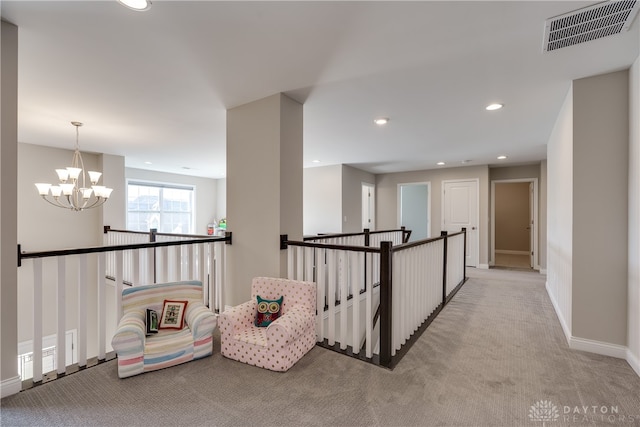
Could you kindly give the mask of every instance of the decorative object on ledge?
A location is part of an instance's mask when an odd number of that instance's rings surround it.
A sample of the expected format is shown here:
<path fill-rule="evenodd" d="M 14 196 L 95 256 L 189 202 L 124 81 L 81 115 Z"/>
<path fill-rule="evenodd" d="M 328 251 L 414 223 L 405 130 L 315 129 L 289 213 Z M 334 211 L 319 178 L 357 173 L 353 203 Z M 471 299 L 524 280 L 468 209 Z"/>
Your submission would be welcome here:
<path fill-rule="evenodd" d="M 59 185 L 52 185 L 48 183 L 35 183 L 40 195 L 46 201 L 55 206 L 68 209 L 75 211 L 79 211 L 100 206 L 105 203 L 113 190 L 104 186 L 97 185 L 102 173 L 93 171 L 88 171 L 89 178 L 91 185 L 90 189 L 86 184 L 87 179 L 82 157 L 79 148 L 79 128 L 83 124 L 75 121 L 70 123 L 76 127 L 76 143 L 71 166 L 64 169 L 55 169 L 60 181 Z"/>

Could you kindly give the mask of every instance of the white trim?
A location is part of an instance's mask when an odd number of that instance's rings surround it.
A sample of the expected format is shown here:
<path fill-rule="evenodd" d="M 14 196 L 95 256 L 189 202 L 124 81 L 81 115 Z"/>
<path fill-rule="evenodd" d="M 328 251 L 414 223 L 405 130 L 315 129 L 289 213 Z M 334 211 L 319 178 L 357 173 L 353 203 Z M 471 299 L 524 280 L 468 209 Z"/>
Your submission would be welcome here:
<path fill-rule="evenodd" d="M 587 339 L 585 338 L 571 337 L 569 341 L 569 346 L 571 349 L 585 351 L 589 352 L 622 359 L 625 359 L 627 352 L 627 347 L 619 345 Z"/>
<path fill-rule="evenodd" d="M 627 348 L 626 353 L 626 360 L 639 377 L 640 375 L 640 359 L 633 354 L 629 348 Z"/>
<path fill-rule="evenodd" d="M 527 251 L 506 250 L 505 250 L 495 250 L 494 252 L 497 254 L 503 254 L 522 255 L 529 255 L 529 252 Z"/>
<path fill-rule="evenodd" d="M 490 264 L 480 264 L 479 260 L 480 256 L 480 182 L 480 178 L 469 178 L 467 179 L 461 179 L 443 180 L 441 183 L 441 230 L 446 230 L 445 217 L 445 187 L 447 183 L 472 182 L 476 183 L 476 200 L 475 223 L 471 225 L 473 230 L 474 226 L 477 233 L 475 252 L 475 266 L 480 269 L 488 269 Z"/>
<path fill-rule="evenodd" d="M 640 363 L 634 356 L 626 346 L 619 345 L 582 338 L 572 336 L 570 331 L 554 297 L 549 288 L 548 282 L 546 282 L 545 287 L 560 323 L 568 343 L 570 349 L 584 351 L 602 355 L 624 359 L 628 362 L 640 377 Z"/>
<path fill-rule="evenodd" d="M 546 275 L 547 273 L 547 269 L 540 269 L 539 272 L 541 274 Z"/>
<path fill-rule="evenodd" d="M 545 284 L 545 288 L 552 304 L 557 317 L 564 332 L 567 343 L 569 343 L 571 336 L 571 332 L 559 308 L 559 306 L 554 296 L 549 287 L 548 280 Z"/>
<path fill-rule="evenodd" d="M 501 253 L 495 249 L 495 183 L 511 183 L 526 182 L 533 183 L 534 188 L 533 207 L 534 216 L 533 221 L 533 233 L 534 237 L 533 244 L 533 264 L 532 268 L 536 270 L 540 270 L 539 255 L 539 233 L 538 229 L 539 217 L 539 201 L 538 178 L 524 178 L 520 179 L 494 180 L 491 181 L 490 208 L 490 215 L 491 233 L 490 240 L 491 240 L 489 257 L 491 261 L 495 262 L 495 253 Z M 523 252 L 527 254 L 529 252 Z"/>
<path fill-rule="evenodd" d="M 22 382 L 19 376 L 15 376 L 15 377 L 5 380 L 0 383 L 0 398 L 4 398 L 11 395 L 19 393 L 22 389 Z"/>

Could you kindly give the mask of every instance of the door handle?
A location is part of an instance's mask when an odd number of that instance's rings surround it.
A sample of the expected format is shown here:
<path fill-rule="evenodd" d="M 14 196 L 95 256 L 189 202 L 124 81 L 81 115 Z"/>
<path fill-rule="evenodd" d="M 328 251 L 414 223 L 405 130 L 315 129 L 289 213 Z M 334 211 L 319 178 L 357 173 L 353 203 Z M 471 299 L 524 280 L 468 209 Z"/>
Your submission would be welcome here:
<path fill-rule="evenodd" d="M 475 230 L 476 230 L 476 227 L 474 226 L 470 229 Z"/>

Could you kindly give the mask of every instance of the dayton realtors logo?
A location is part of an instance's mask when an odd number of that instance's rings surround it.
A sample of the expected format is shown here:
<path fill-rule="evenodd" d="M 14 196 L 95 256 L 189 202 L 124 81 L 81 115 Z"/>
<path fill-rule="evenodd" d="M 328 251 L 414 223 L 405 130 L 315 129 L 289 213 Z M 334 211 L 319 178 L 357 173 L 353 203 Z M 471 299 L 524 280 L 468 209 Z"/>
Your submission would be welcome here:
<path fill-rule="evenodd" d="M 549 400 L 540 400 L 530 407 L 529 414 L 530 420 L 534 422 L 542 422 L 542 426 L 546 427 L 548 422 L 554 422 L 560 420 L 565 423 L 607 423 L 611 424 L 628 423 L 634 423 L 640 420 L 640 416 L 620 414 L 618 406 L 597 405 L 589 406 L 581 406 L 555 405 Z"/>
<path fill-rule="evenodd" d="M 532 405 L 529 411 L 529 417 L 531 421 L 538 422 L 542 422 L 543 427 L 546 426 L 546 422 L 555 422 L 560 416 L 559 410 L 552 402 L 548 400 L 539 401 Z"/>

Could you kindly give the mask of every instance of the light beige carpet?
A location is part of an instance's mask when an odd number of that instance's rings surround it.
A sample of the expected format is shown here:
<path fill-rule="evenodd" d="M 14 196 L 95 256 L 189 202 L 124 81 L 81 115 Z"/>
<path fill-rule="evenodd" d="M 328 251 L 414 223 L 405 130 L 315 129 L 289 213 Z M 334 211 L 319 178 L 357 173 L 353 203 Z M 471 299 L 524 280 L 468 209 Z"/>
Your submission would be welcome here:
<path fill-rule="evenodd" d="M 605 425 L 640 426 L 640 379 L 625 361 L 569 349 L 544 288 L 544 276 L 531 272 L 469 269 L 469 280 L 393 371 L 381 368 L 317 347 L 286 373 L 276 373 L 245 365 L 220 357 L 218 336 L 215 342 L 215 354 L 211 357 L 179 366 L 122 380 L 118 379 L 115 362 L 109 362 L 1 400 L 1 426 L 175 426 L 544 426 L 564 426 Z M 536 403 L 547 411 L 530 412 Z"/>

